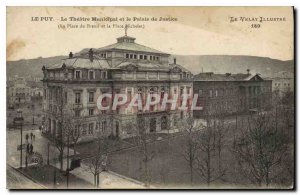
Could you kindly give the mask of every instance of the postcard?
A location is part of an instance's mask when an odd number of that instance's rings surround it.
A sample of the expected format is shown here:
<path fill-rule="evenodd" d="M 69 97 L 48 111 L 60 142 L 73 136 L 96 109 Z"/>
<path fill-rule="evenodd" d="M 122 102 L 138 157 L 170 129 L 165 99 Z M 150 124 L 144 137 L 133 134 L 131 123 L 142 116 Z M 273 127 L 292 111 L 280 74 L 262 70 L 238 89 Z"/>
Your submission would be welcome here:
<path fill-rule="evenodd" d="M 20 7 L 8 6 L 6 18 L 7 23 L 6 48 L 6 176 L 8 189 L 137 189 L 141 190 L 166 189 L 248 189 L 283 189 L 294 190 L 295 183 L 295 110 L 294 7 L 98 7 Z"/>

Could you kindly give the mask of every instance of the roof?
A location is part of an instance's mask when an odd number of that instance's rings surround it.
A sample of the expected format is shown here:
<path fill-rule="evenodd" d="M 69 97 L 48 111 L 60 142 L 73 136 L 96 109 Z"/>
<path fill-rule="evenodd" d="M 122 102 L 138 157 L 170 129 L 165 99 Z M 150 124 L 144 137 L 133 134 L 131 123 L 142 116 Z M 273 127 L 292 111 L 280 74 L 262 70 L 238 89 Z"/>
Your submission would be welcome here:
<path fill-rule="evenodd" d="M 75 57 L 73 58 L 69 58 L 61 60 L 62 61 L 58 63 L 47 67 L 47 69 L 52 69 L 61 68 L 64 63 L 68 68 L 72 67 L 73 68 L 87 68 L 102 69 L 106 69 L 110 67 L 106 59 L 96 59 L 96 58 L 92 61 L 88 58 L 79 57 Z"/>
<path fill-rule="evenodd" d="M 285 79 L 290 78 L 294 78 L 294 73 L 286 71 L 282 71 L 275 73 L 273 77 L 274 78 L 280 78 Z"/>
<path fill-rule="evenodd" d="M 200 73 L 194 76 L 194 80 L 197 81 L 248 81 L 255 77 L 257 77 L 262 78 L 257 74 L 240 74 L 242 73 L 234 74 L 227 73 L 225 74 L 215 74 L 212 72 L 207 72 L 205 73 Z"/>
<path fill-rule="evenodd" d="M 134 66 L 140 69 L 144 69 L 161 70 L 169 70 L 169 67 L 165 65 L 162 65 L 158 63 L 139 63 L 141 62 L 135 63 L 127 61 L 125 61 L 121 63 L 114 68 L 125 68 L 129 66 Z"/>
<path fill-rule="evenodd" d="M 144 52 L 160 54 L 168 55 L 170 54 L 165 53 L 155 49 L 139 44 L 134 42 L 135 38 L 134 37 L 125 36 L 117 38 L 118 42 L 117 43 L 106 46 L 96 49 L 96 51 L 113 50 L 126 50 L 133 51 Z M 130 42 L 124 41 L 119 41 L 125 39 L 129 39 L 134 40 Z"/>
<path fill-rule="evenodd" d="M 172 63 L 174 64 L 169 64 L 169 67 L 172 69 L 176 67 L 177 67 L 183 71 L 186 72 L 191 72 L 183 66 L 179 64 L 176 64 Z"/>

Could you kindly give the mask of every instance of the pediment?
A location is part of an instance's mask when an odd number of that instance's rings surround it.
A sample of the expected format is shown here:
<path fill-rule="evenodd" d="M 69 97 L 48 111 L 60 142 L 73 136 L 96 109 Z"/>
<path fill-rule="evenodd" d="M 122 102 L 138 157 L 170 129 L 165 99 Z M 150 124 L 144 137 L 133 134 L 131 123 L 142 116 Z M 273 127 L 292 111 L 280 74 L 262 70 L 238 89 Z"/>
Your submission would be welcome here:
<path fill-rule="evenodd" d="M 182 72 L 182 69 L 177 66 L 173 67 L 170 71 L 174 73 L 178 73 Z"/>
<path fill-rule="evenodd" d="M 263 81 L 263 79 L 258 75 L 253 76 L 250 80 L 251 81 Z"/>
<path fill-rule="evenodd" d="M 124 71 L 125 70 L 130 71 L 136 71 L 138 69 L 138 65 L 134 64 L 129 64 L 125 66 L 123 66 Z"/>

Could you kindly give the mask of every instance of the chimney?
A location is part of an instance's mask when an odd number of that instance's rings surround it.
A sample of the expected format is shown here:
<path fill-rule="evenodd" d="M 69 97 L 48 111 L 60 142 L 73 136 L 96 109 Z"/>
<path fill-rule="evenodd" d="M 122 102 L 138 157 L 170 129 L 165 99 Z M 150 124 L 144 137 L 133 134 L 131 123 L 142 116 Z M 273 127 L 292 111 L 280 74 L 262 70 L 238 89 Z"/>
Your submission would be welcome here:
<path fill-rule="evenodd" d="M 73 58 L 73 53 L 71 51 L 69 54 L 69 58 Z"/>
<path fill-rule="evenodd" d="M 176 64 L 176 58 L 174 58 L 174 64 Z"/>
<path fill-rule="evenodd" d="M 247 74 L 250 75 L 250 69 L 247 69 Z"/>
<path fill-rule="evenodd" d="M 89 58 L 92 63 L 93 61 L 93 57 L 94 59 L 92 47 L 89 51 Z"/>

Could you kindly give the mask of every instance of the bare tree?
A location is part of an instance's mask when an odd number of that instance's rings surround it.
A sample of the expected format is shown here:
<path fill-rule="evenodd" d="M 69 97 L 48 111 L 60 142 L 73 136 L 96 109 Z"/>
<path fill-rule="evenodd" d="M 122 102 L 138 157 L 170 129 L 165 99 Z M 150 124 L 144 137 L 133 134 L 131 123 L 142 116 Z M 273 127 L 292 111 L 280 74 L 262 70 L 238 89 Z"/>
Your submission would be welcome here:
<path fill-rule="evenodd" d="M 108 150 L 111 145 L 112 145 L 111 142 L 107 136 L 100 136 L 98 135 L 93 142 L 93 143 L 96 148 L 94 155 L 89 159 L 88 158 L 87 167 L 87 171 L 93 174 L 94 178 L 94 185 L 97 187 L 101 186 L 100 185 L 100 173 L 104 170 L 103 167 L 105 164 L 107 160 Z"/>
<path fill-rule="evenodd" d="M 183 131 L 183 136 L 184 142 L 180 151 L 181 154 L 185 160 L 188 164 L 190 173 L 190 180 L 191 184 L 193 184 L 195 163 L 196 159 L 197 159 L 199 142 L 198 137 L 197 126 L 194 125 L 194 121 L 193 117 L 189 116 L 188 117 L 181 121 L 179 125 L 179 128 L 182 133 Z"/>
<path fill-rule="evenodd" d="M 92 145 L 93 143 L 92 157 L 87 160 L 87 171 L 93 174 L 94 178 L 94 185 L 97 187 L 101 186 L 100 185 L 100 173 L 105 170 L 107 161 L 108 161 L 108 155 L 110 151 L 110 149 L 116 145 L 117 140 L 111 140 L 109 137 L 112 128 L 112 124 L 110 115 L 105 113 L 98 113 L 97 123 L 99 127 L 98 126 L 98 131 L 94 132 L 93 133 L 93 138 Z"/>
<path fill-rule="evenodd" d="M 196 170 L 200 177 L 206 181 L 207 187 L 213 182 L 219 179 L 225 175 L 225 171 L 221 167 L 221 149 L 223 146 L 223 135 L 221 127 L 223 128 L 223 126 L 217 127 L 217 120 L 215 119 L 213 114 L 211 115 L 206 114 L 206 119 L 207 127 L 199 134 L 198 147 L 199 152 L 196 160 L 197 164 Z M 218 152 L 218 169 L 214 162 L 216 155 Z"/>
<path fill-rule="evenodd" d="M 226 146 L 225 139 L 225 135 L 228 133 L 229 125 L 227 125 L 225 124 L 225 120 L 224 116 L 220 116 L 216 121 L 214 128 L 216 132 L 216 145 L 218 161 L 218 170 L 221 175 L 225 174 L 225 171 L 223 167 L 222 166 L 222 151 L 225 146 Z"/>
<path fill-rule="evenodd" d="M 276 177 L 276 172 L 280 171 L 280 165 L 282 162 L 284 156 L 285 156 L 287 147 L 285 143 L 285 139 L 282 133 L 275 128 L 274 118 L 272 114 L 266 113 L 261 112 L 248 118 L 248 128 L 245 130 L 242 129 L 242 133 L 239 137 L 236 144 L 233 148 L 233 151 L 237 160 L 240 169 L 240 173 L 254 184 L 260 186 L 264 185 L 268 186 L 272 181 L 273 178 Z"/>
<path fill-rule="evenodd" d="M 141 176 L 145 182 L 145 186 L 147 187 L 149 186 L 151 181 L 151 177 L 149 165 L 150 163 L 154 158 L 156 154 L 154 149 L 150 147 L 149 146 L 150 139 L 148 139 L 147 133 L 147 129 L 146 127 L 148 123 L 149 125 L 149 118 L 145 117 L 141 117 L 136 119 L 136 123 L 132 123 L 130 122 L 124 125 L 124 128 L 130 130 L 131 132 L 135 132 L 136 136 L 133 137 L 136 146 L 137 146 L 139 154 L 140 154 L 140 168 Z"/>

